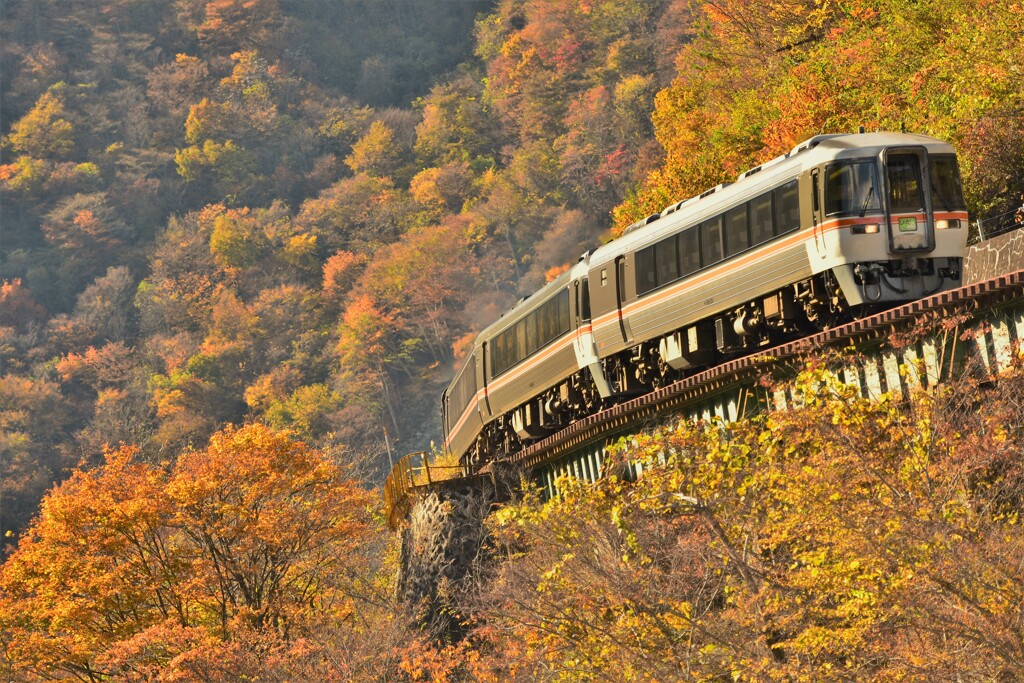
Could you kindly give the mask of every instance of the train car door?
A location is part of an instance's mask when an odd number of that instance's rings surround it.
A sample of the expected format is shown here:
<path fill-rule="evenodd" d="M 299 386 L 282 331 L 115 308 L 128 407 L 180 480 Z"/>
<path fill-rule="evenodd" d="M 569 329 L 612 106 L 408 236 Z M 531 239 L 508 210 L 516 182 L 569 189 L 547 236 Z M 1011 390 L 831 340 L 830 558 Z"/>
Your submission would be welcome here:
<path fill-rule="evenodd" d="M 885 192 L 885 211 L 890 253 L 898 254 L 931 251 L 935 247 L 934 219 L 931 203 L 930 182 L 927 149 L 919 146 L 886 148 L 881 154 Z"/>
<path fill-rule="evenodd" d="M 817 167 L 811 170 L 811 199 L 813 232 L 815 248 L 816 252 L 820 258 L 825 258 L 826 254 L 824 242 L 821 194 L 820 171 Z"/>
<path fill-rule="evenodd" d="M 449 418 L 449 411 L 448 407 L 449 399 L 449 392 L 447 388 L 442 392 L 441 407 L 441 411 L 443 439 L 443 449 L 446 454 L 451 454 L 451 450 L 449 446 L 449 442 L 451 434 L 451 426 Z"/>
<path fill-rule="evenodd" d="M 484 398 L 482 402 L 484 409 L 480 411 L 485 423 L 488 418 L 493 416 L 493 411 L 489 402 L 488 373 L 491 352 L 490 341 L 485 341 L 481 346 L 481 354 L 480 358 L 481 372 L 479 376 L 482 382 Z"/>
<path fill-rule="evenodd" d="M 624 310 L 628 295 L 627 288 L 627 279 L 629 272 L 627 265 L 626 256 L 622 255 L 615 258 L 615 265 L 616 281 L 615 285 L 616 291 L 616 303 L 618 314 L 619 327 L 622 340 L 627 346 L 631 344 L 633 339 L 628 319 Z"/>
<path fill-rule="evenodd" d="M 574 349 L 578 366 L 581 371 L 588 369 L 602 398 L 606 398 L 612 395 L 612 390 L 608 382 L 599 358 L 593 332 L 588 277 L 582 277 L 574 281 L 573 286 L 574 295 L 573 299 L 574 303 L 573 319 L 575 332 Z"/>

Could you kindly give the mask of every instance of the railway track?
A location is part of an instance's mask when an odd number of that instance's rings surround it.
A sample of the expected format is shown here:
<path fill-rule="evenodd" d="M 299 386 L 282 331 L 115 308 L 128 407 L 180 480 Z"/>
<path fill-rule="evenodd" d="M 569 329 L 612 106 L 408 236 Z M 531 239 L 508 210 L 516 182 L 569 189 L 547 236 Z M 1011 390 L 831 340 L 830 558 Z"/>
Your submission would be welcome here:
<path fill-rule="evenodd" d="M 856 346 L 886 337 L 897 329 L 904 329 L 926 315 L 968 313 L 1024 296 L 1024 271 L 1019 271 L 911 302 L 816 334 L 730 360 L 666 386 L 589 416 L 507 458 L 511 462 L 521 467 L 532 468 L 629 424 L 675 409 L 708 393 L 757 380 L 766 373 L 768 363 L 776 364 L 816 349 Z"/>
<path fill-rule="evenodd" d="M 730 360 L 661 388 L 593 414 L 515 453 L 494 460 L 528 472 L 631 426 L 639 425 L 663 415 L 675 413 L 703 397 L 734 387 L 756 383 L 773 366 L 816 349 L 858 347 L 878 343 L 895 332 L 908 329 L 924 317 L 976 313 L 1024 297 L 1024 269 L 914 301 L 825 331 Z M 493 462 L 486 465 L 478 472 L 463 476 L 452 477 L 432 469 L 423 454 L 415 454 L 422 458 L 418 468 L 409 455 L 397 464 L 385 483 L 385 500 L 389 520 L 395 529 L 411 508 L 411 498 L 418 493 L 454 485 L 462 486 L 491 475 Z"/>

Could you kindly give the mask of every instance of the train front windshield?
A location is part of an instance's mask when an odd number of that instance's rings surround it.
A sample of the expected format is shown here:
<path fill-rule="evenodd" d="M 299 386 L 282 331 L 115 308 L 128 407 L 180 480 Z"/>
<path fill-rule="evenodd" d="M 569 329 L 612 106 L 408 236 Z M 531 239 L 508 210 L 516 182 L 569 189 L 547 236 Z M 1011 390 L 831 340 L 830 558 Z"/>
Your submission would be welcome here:
<path fill-rule="evenodd" d="M 922 188 L 919 158 L 914 154 L 894 154 L 887 159 L 886 169 L 889 189 L 889 208 L 892 213 L 915 213 L 924 211 L 924 199 Z"/>
<path fill-rule="evenodd" d="M 833 164 L 826 170 L 825 201 L 826 213 L 828 217 L 863 216 L 881 212 L 881 187 L 875 160 L 854 160 Z M 920 158 L 915 154 L 894 154 L 888 158 L 885 167 L 887 177 L 889 210 L 894 213 L 920 213 L 925 209 Z M 961 211 L 966 209 L 956 157 L 950 154 L 928 157 L 932 211 Z"/>
<path fill-rule="evenodd" d="M 964 199 L 960 175 L 955 155 L 936 155 L 929 158 L 932 207 L 934 211 L 959 211 L 966 210 L 966 204 Z"/>
<path fill-rule="evenodd" d="M 887 159 L 890 210 L 894 213 L 916 213 L 925 211 L 924 186 L 921 170 L 921 158 L 915 154 L 895 154 Z M 960 211 L 966 209 L 959 172 L 955 155 L 931 155 L 928 159 L 931 206 L 932 211 Z"/>
<path fill-rule="evenodd" d="M 875 160 L 864 160 L 839 163 L 829 167 L 826 174 L 825 193 L 826 214 L 831 217 L 836 216 L 864 215 L 870 213 L 880 213 L 880 197 Z"/>

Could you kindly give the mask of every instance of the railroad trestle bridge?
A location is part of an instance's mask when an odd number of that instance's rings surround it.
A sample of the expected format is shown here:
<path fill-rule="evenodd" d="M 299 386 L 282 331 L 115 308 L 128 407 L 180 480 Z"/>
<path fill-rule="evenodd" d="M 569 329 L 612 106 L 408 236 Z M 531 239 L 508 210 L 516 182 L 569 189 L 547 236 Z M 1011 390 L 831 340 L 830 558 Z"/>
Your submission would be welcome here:
<path fill-rule="evenodd" d="M 1018 345 L 1024 346 L 1024 230 L 976 244 L 967 258 L 965 286 L 919 300 L 801 339 L 734 359 L 585 418 L 519 452 L 495 460 L 470 475 L 455 468 L 430 465 L 427 454 L 413 454 L 398 461 L 385 483 L 385 504 L 390 525 L 402 531 L 403 550 L 398 587 L 399 598 L 421 607 L 420 619 L 438 635 L 451 633 L 452 621 L 438 616 L 453 612 L 437 591 L 438 581 L 460 582 L 476 561 L 484 540 L 482 521 L 492 507 L 514 493 L 518 483 L 529 480 L 540 486 L 545 497 L 557 496 L 557 481 L 564 476 L 593 481 L 604 475 L 606 447 L 622 437 L 671 420 L 720 418 L 728 423 L 767 409 L 784 409 L 793 398 L 762 379 L 781 372 L 808 353 L 854 348 L 857 352 L 841 370 L 845 382 L 858 387 L 868 397 L 935 386 L 969 362 L 993 376 L 1008 366 Z M 893 345 L 891 338 L 915 330 L 928 329 L 905 345 Z"/>

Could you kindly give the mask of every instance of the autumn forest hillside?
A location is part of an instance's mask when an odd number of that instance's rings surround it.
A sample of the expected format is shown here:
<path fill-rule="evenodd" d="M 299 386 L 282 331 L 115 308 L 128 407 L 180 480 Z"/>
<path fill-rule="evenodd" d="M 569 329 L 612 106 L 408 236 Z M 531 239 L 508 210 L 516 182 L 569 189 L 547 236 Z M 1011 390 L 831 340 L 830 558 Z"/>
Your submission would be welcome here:
<path fill-rule="evenodd" d="M 178 680 L 217 680 L 217 662 L 242 661 L 224 677 L 280 663 L 282 681 L 340 657 L 354 666 L 336 680 L 369 679 L 384 646 L 388 665 L 409 678 L 440 676 L 446 662 L 418 659 L 386 615 L 387 544 L 368 493 L 387 470 L 388 445 L 399 454 L 430 447 L 440 436 L 437 400 L 476 332 L 577 257 L 638 218 L 728 179 L 818 133 L 903 129 L 949 140 L 959 151 L 971 218 L 997 222 L 1017 208 L 1024 188 L 1024 8 L 1019 0 L 876 0 L 771 2 L 728 0 L 3 0 L 0 11 L 0 525 L 7 564 L 0 592 L 0 668 L 11 681 L 72 676 L 85 680 L 150 680 L 180 655 Z M 65 595 L 59 580 L 95 576 Z M 376 629 L 395 640 L 371 643 L 365 634 Z M 271 519 L 241 513 L 272 509 Z"/>

